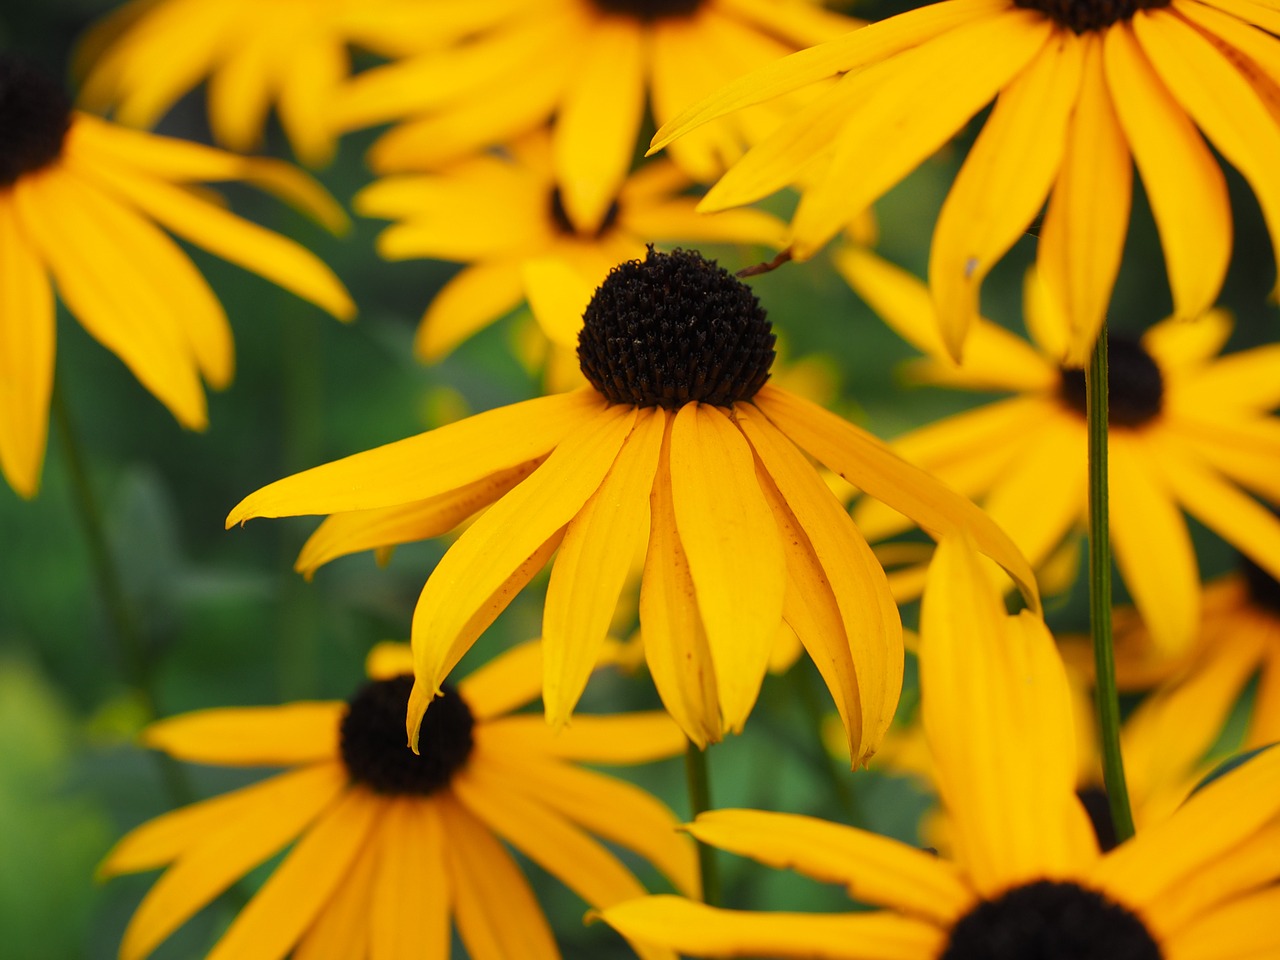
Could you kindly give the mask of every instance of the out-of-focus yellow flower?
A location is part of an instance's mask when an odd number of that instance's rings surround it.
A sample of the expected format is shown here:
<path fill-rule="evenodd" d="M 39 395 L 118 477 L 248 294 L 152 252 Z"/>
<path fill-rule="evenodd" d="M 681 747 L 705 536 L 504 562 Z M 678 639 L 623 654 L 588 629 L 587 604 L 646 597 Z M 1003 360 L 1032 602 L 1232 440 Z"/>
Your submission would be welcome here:
<path fill-rule="evenodd" d="M 346 225 L 345 215 L 323 189 L 295 168 L 278 161 L 244 158 L 187 142 L 127 130 L 71 109 L 61 91 L 42 75 L 7 58 L 0 58 L 0 467 L 16 492 L 30 498 L 38 489 L 44 455 L 55 358 L 55 292 L 85 329 L 119 358 L 186 428 L 203 429 L 208 419 L 202 379 L 217 389 L 231 382 L 234 366 L 233 336 L 222 307 L 193 263 L 161 227 L 192 243 L 271 280 L 346 321 L 356 310 L 344 287 L 320 260 L 295 242 L 242 219 L 187 187 L 206 181 L 244 181 L 278 194 L 335 230 Z"/>
<path fill-rule="evenodd" d="M 1154 326 L 1138 340 L 1110 337 L 1110 530 L 1118 568 L 1157 645 L 1169 655 L 1188 649 L 1199 621 L 1201 587 L 1197 562 L 1183 509 L 1274 574 L 1280 574 L 1280 520 L 1240 487 L 1280 503 L 1280 421 L 1269 413 L 1280 403 L 1280 344 L 1217 356 L 1233 328 L 1230 316 L 1214 309 L 1192 323 L 1169 319 Z M 963 366 L 944 358 L 929 293 L 917 279 L 864 251 L 849 247 L 838 256 L 839 267 L 854 287 L 900 335 L 932 356 L 910 363 L 906 374 L 914 381 L 958 389 L 1010 392 L 1017 395 L 940 421 L 896 439 L 894 450 L 979 501 L 1038 567 L 1086 517 L 1086 433 L 1084 372 L 1057 364 L 1068 335 L 1066 322 L 1032 272 L 1028 275 L 1024 313 L 1031 343 L 984 319 L 975 322 Z M 868 500 L 855 507 L 854 517 L 872 540 L 911 527 L 908 520 Z"/>
<path fill-rule="evenodd" d="M 1216 302 L 1230 257 L 1232 230 L 1226 179 L 1202 135 L 1250 182 L 1273 238 L 1280 237 L 1280 180 L 1275 175 L 1275 157 L 1280 156 L 1280 115 L 1274 110 L 1280 73 L 1280 11 L 1273 0 L 944 0 L 911 10 L 757 70 L 682 112 L 659 130 L 652 145 L 659 149 L 718 117 L 838 77 L 836 83 L 737 163 L 706 196 L 703 210 L 746 204 L 797 182 L 804 191 L 793 221 L 795 257 L 805 259 L 948 140 L 995 98 L 995 104 L 945 201 L 934 234 L 928 274 L 942 341 L 956 359 L 978 314 L 981 282 L 1051 197 L 1040 235 L 1038 265 L 1051 295 L 1068 320 L 1068 331 L 1051 359 L 1082 364 L 1101 327 L 1121 259 L 1131 206 L 1132 166 L 1136 162 L 1159 229 L 1178 319 L 1198 318 Z"/>

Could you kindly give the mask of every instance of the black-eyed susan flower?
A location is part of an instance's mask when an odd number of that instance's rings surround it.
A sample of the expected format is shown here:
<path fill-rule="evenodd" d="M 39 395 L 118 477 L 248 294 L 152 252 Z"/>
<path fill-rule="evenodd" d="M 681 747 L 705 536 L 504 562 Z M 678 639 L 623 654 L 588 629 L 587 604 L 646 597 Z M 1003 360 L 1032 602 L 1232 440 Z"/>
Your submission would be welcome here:
<path fill-rule="evenodd" d="M 1280 403 L 1280 346 L 1270 345 L 1217 357 L 1233 328 L 1230 316 L 1214 309 L 1191 324 L 1170 319 L 1153 326 L 1139 339 L 1110 337 L 1110 529 L 1118 570 L 1156 642 L 1168 654 L 1187 649 L 1199 621 L 1200 577 L 1184 510 L 1270 571 L 1280 574 L 1280 520 L 1244 490 L 1272 500 L 1280 497 L 1276 476 L 1280 422 L 1268 413 Z M 838 258 L 842 273 L 901 336 L 933 356 L 910 363 L 907 376 L 919 382 L 959 389 L 1008 392 L 1015 396 L 930 424 L 897 439 L 894 450 L 979 501 L 1016 542 L 1034 566 L 1041 564 L 1086 517 L 1086 434 L 1084 372 L 1057 363 L 1069 335 L 1065 320 L 1032 273 L 1027 278 L 1024 314 L 1032 343 L 986 320 L 976 321 L 962 366 L 937 355 L 943 353 L 929 295 L 917 279 L 866 252 L 848 248 Z M 854 518 L 873 541 L 911 526 L 908 520 L 867 500 L 855 507 Z"/>
<path fill-rule="evenodd" d="M 217 388 L 231 381 L 234 362 L 231 330 L 221 306 L 196 267 L 164 230 L 261 275 L 345 320 L 354 315 L 354 305 L 339 280 L 312 254 L 294 242 L 244 220 L 185 187 L 201 181 L 244 180 L 276 193 L 337 228 L 345 217 L 331 198 L 307 176 L 278 161 L 250 160 L 191 143 L 127 130 L 71 110 L 61 91 L 39 73 L 7 57 L 0 57 L 0 465 L 11 486 L 23 496 L 33 496 L 38 488 L 44 452 L 55 355 L 54 292 L 90 334 L 119 357 L 144 386 L 187 428 L 202 429 L 207 418 L 202 379 Z"/>
<path fill-rule="evenodd" d="M 1280 860 L 1280 750 L 1268 751 L 1196 792 L 1177 812 L 1103 855 L 1075 792 L 1075 751 L 1068 690 L 1060 658 L 1041 620 L 1027 612 L 1011 618 L 969 544 L 947 538 L 938 548 L 924 598 L 920 657 L 922 709 L 940 792 L 954 824 L 955 856 L 947 859 L 872 833 L 807 817 L 745 810 L 724 810 L 701 815 L 688 829 L 702 841 L 774 866 L 787 866 L 820 880 L 844 884 L 855 899 L 889 909 L 847 914 L 766 913 L 716 909 L 674 896 L 652 897 L 606 909 L 602 917 L 625 935 L 699 957 L 765 956 L 845 960 L 1114 960 L 1238 960 L 1277 956 Z"/>
<path fill-rule="evenodd" d="M 556 552 L 543 615 L 544 701 L 549 721 L 563 726 L 580 695 L 634 559 L 644 553 L 639 617 L 649 666 L 666 707 L 692 740 L 702 745 L 741 728 L 750 713 L 782 621 L 794 628 L 826 679 L 848 731 L 855 763 L 872 754 L 892 716 L 900 688 L 903 655 L 900 621 L 882 569 L 843 507 L 801 451 L 806 451 L 867 493 L 885 500 L 935 534 L 969 529 L 983 551 L 1008 569 L 1035 603 L 1035 584 L 1029 568 L 1003 532 L 972 504 L 891 453 L 876 439 L 818 406 L 767 383 L 774 350 L 770 323 L 747 286 L 694 252 L 650 253 L 645 261 L 629 261 L 612 270 L 587 307 L 578 351 L 589 387 L 508 406 L 278 481 L 245 498 L 228 516 L 228 526 L 259 516 L 331 514 L 311 540 L 310 550 L 330 556 L 438 535 L 492 503 L 449 549 L 423 588 L 412 622 L 416 680 L 407 723 L 411 741 L 441 682 L 479 635 Z"/>
<path fill-rule="evenodd" d="M 1232 230 L 1226 180 L 1205 138 L 1252 186 L 1273 236 L 1280 234 L 1280 183 L 1274 174 L 1280 141 L 1275 89 L 1280 77 L 1280 13 L 1269 0 L 943 0 L 891 18 L 763 68 L 688 109 L 660 130 L 653 144 L 659 148 L 708 120 L 836 76 L 839 82 L 744 157 L 707 195 L 703 209 L 713 210 L 753 201 L 803 178 L 803 196 L 793 222 L 795 256 L 810 257 L 853 216 L 892 187 L 994 99 L 995 103 L 944 204 L 933 237 L 928 275 L 944 344 L 955 358 L 977 313 L 982 280 L 1051 197 L 1040 234 L 1038 263 L 1046 285 L 1068 319 L 1069 333 L 1055 359 L 1082 363 L 1101 326 L 1121 259 L 1130 211 L 1133 163 L 1138 168 L 1159 229 L 1178 318 L 1195 318 L 1215 304 L 1230 257 Z"/>
<path fill-rule="evenodd" d="M 806 45 L 835 37 L 858 23 L 803 0 L 532 0 L 470 42 L 368 71 L 355 78 L 334 106 L 335 123 L 346 130 L 407 117 L 408 121 L 386 134 L 372 149 L 369 162 L 380 172 L 431 169 L 467 156 L 483 147 L 508 142 L 554 118 L 553 163 L 567 218 L 581 231 L 599 230 L 630 168 L 647 103 L 659 122 L 735 77 Z M 780 110 L 766 106 L 689 138 L 671 156 L 697 182 L 708 182 L 781 118 Z"/>
<path fill-rule="evenodd" d="M 503 155 L 488 154 L 466 160 L 440 173 L 387 177 L 362 190 L 353 201 L 361 214 L 398 221 L 379 236 L 378 250 L 387 259 L 436 258 L 467 265 L 441 289 L 424 315 L 416 339 L 417 354 L 425 360 L 438 360 L 461 341 L 529 299 L 551 342 L 569 351 L 576 348 L 582 313 L 591 294 L 615 264 L 644 255 L 646 243 L 656 239 L 778 245 L 783 238 L 784 226 L 772 216 L 749 209 L 711 216 L 695 213 L 695 198 L 680 193 L 691 184 L 671 163 L 647 164 L 624 181 L 604 220 L 595 230 L 578 230 L 568 218 L 554 177 L 550 138 L 543 132 L 514 143 Z"/>
<path fill-rule="evenodd" d="M 551 873 L 593 906 L 608 905 L 644 892 L 637 879 L 595 836 L 635 852 L 662 871 L 678 889 L 696 897 L 699 886 L 695 853 L 667 807 L 637 787 L 569 761 L 627 765 L 666 757 L 683 750 L 683 735 L 663 713 L 578 717 L 572 727 L 554 736 L 539 716 L 512 712 L 538 696 L 540 650 L 536 642 L 514 648 L 446 690 L 423 724 L 418 755 L 406 747 L 402 724 L 412 682 L 407 645 L 379 644 L 367 662 L 370 681 L 348 702 L 302 702 L 273 707 L 204 710 L 155 723 L 144 732 L 144 743 L 184 761 L 223 766 L 289 768 L 269 780 L 165 814 L 133 830 L 112 849 L 99 872 L 112 875 L 167 868 L 140 903 L 124 935 L 121 960 L 142 960 L 200 909 L 264 861 L 290 849 L 207 956 L 211 960 L 418 958 L 448 960 L 452 925 L 472 957 L 559 958 L 553 935 L 529 885 L 502 840 Z M 640 949 L 646 960 L 671 957 L 664 949 Z"/>
<path fill-rule="evenodd" d="M 298 159 L 317 166 L 331 158 L 335 137 L 329 115 L 335 94 L 350 72 L 349 42 L 388 56 L 436 43 L 447 44 L 503 15 L 502 5 L 438 2 L 426 5 L 400 0 L 135 0 L 120 7 L 89 32 L 80 48 L 80 71 L 85 75 L 81 98 L 87 109 L 112 110 L 117 120 L 132 127 L 152 128 L 178 99 L 206 79 L 209 122 L 219 144 L 244 153 L 259 146 L 268 112 L 273 105 Z"/>

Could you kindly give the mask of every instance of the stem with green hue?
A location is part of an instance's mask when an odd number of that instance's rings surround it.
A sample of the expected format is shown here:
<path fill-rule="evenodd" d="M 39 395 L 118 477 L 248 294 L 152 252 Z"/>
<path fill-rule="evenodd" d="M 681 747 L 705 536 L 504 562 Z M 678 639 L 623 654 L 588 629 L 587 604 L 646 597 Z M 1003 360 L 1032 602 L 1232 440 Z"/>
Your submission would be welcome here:
<path fill-rule="evenodd" d="M 1109 800 L 1117 841 L 1122 842 L 1135 834 L 1120 746 L 1120 716 L 1112 638 L 1111 555 L 1109 533 L 1108 468 L 1108 352 L 1107 329 L 1105 322 L 1096 342 L 1086 374 L 1088 449 L 1090 616 L 1096 674 L 1096 695 L 1105 789 Z"/>
<path fill-rule="evenodd" d="M 706 752 L 690 740 L 686 745 L 685 763 L 687 784 L 692 818 L 711 809 L 710 787 Z M 718 907 L 721 903 L 721 886 L 716 848 L 697 840 L 704 903 Z"/>

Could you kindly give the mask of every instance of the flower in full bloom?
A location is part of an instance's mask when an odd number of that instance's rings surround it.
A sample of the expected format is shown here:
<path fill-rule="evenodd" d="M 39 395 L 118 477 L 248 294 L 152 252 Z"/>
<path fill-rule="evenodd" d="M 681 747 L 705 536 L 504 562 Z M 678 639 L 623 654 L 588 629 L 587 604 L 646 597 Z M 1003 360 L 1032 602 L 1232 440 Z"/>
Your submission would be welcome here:
<path fill-rule="evenodd" d="M 790 867 L 819 880 L 844 884 L 854 898 L 884 910 L 842 914 L 771 913 L 718 909 L 674 896 L 649 897 L 605 909 L 602 918 L 627 936 L 699 957 L 767 956 L 832 960 L 1025 960 L 1055 958 L 1150 960 L 1238 960 L 1279 954 L 1280 860 L 1273 856 L 1280 838 L 1280 749 L 1269 750 L 1200 789 L 1174 813 L 1103 855 L 1075 790 L 1076 757 L 1068 689 L 1061 659 L 1042 620 L 1026 611 L 1011 618 L 969 544 L 948 537 L 937 550 L 924 597 L 920 654 L 922 710 L 940 793 L 954 825 L 955 856 L 945 858 L 870 832 L 797 815 L 726 809 L 699 816 L 689 829 L 701 841 L 774 866 Z"/>
<path fill-rule="evenodd" d="M 655 149 L 716 117 L 839 76 L 838 82 L 745 156 L 710 192 L 702 205 L 707 211 L 747 203 L 802 180 L 803 195 L 793 222 L 795 257 L 809 257 L 857 213 L 890 189 L 994 99 L 994 106 L 944 203 L 933 237 L 928 277 L 944 344 L 957 360 L 968 328 L 978 317 L 980 283 L 1050 199 L 1038 242 L 1038 263 L 1045 285 L 1068 320 L 1069 334 L 1054 359 L 1082 363 L 1101 328 L 1121 259 L 1131 206 L 1132 165 L 1136 163 L 1159 229 L 1177 318 L 1194 319 L 1215 304 L 1231 256 L 1232 222 L 1225 176 L 1204 137 L 1252 186 L 1273 237 L 1280 236 L 1280 183 L 1273 173 L 1280 150 L 1280 117 L 1274 109 L 1280 78 L 1280 9 L 1269 0 L 945 0 L 891 17 L 758 70 L 688 109 L 657 132 Z"/>
<path fill-rule="evenodd" d="M 1213 309 L 1194 323 L 1165 319 L 1134 340 L 1115 333 L 1109 339 L 1110 530 L 1118 569 L 1154 640 L 1166 654 L 1187 650 L 1198 624 L 1201 589 L 1198 564 L 1183 510 L 1273 573 L 1280 574 L 1280 519 L 1241 488 L 1279 503 L 1280 422 L 1270 413 L 1280 402 L 1280 346 L 1272 344 L 1218 357 L 1233 327 L 1227 313 Z M 911 380 L 953 388 L 1016 394 L 1012 397 L 932 423 L 895 440 L 895 451 L 979 501 L 1009 533 L 1035 567 L 1044 562 L 1064 538 L 1083 525 L 1087 513 L 1086 434 L 1084 373 L 1056 362 L 1069 335 L 1064 318 L 1033 273 L 1028 276 L 1024 314 L 1032 344 L 987 320 L 976 321 L 963 365 L 952 364 L 942 349 L 928 292 L 917 279 L 865 251 L 849 248 L 838 259 L 846 279 L 902 337 L 931 355 L 908 366 Z M 908 520 L 866 500 L 855 507 L 854 516 L 873 541 L 911 526 Z"/>
<path fill-rule="evenodd" d="M 242 180 L 275 192 L 336 229 L 346 222 L 341 209 L 314 181 L 282 162 L 243 158 L 192 143 L 134 132 L 72 110 L 61 90 L 36 70 L 0 55 L 0 467 L 15 491 L 30 498 L 37 491 L 43 462 L 55 356 L 54 291 L 85 329 L 123 361 L 137 378 L 187 428 L 202 429 L 208 421 L 202 379 L 217 388 L 230 382 L 234 365 L 231 329 L 220 303 L 189 258 L 157 224 L 188 241 L 279 284 L 343 320 L 354 316 L 355 306 L 337 278 L 316 257 L 295 242 L 246 221 L 185 187 L 196 182 Z"/>
<path fill-rule="evenodd" d="M 134 913 L 120 949 L 121 960 L 141 960 L 215 897 L 286 847 L 291 848 L 208 954 L 209 960 L 416 958 L 448 960 L 452 921 L 471 956 L 559 960 L 551 930 L 505 841 L 596 907 L 642 894 L 638 879 L 591 834 L 633 851 L 661 870 L 678 889 L 696 897 L 699 886 L 695 853 L 668 808 L 638 787 L 568 761 L 631 765 L 680 753 L 685 739 L 664 713 L 580 717 L 557 736 L 537 716 L 512 712 L 537 697 L 540 649 L 535 641 L 512 649 L 446 690 L 423 725 L 419 755 L 405 745 L 403 719 L 412 681 L 409 649 L 403 644 L 381 644 L 369 655 L 369 682 L 348 702 L 303 702 L 263 708 L 211 709 L 159 721 L 143 733 L 146 744 L 182 760 L 220 766 L 289 768 L 272 779 L 162 815 L 127 834 L 108 855 L 99 872 L 108 876 L 166 868 Z M 639 948 L 646 960 L 672 957 L 662 948 Z"/>
<path fill-rule="evenodd" d="M 660 123 L 689 103 L 742 74 L 808 44 L 836 37 L 859 23 L 806 0 L 541 0 L 523 3 L 494 28 L 448 50 L 435 50 L 359 74 L 334 104 L 334 123 L 345 130 L 408 117 L 373 146 L 369 161 L 378 172 L 433 169 L 489 146 L 501 145 L 541 126 L 554 115 L 553 164 L 568 219 L 582 232 L 600 229 L 630 167 L 647 105 Z M 765 107 L 699 133 L 671 153 L 674 160 L 694 181 L 709 182 L 784 115 L 778 108 Z"/>
<path fill-rule="evenodd" d="M 774 352 L 770 324 L 748 286 L 694 252 L 651 252 L 645 261 L 624 262 L 612 271 L 587 307 L 579 344 L 579 360 L 589 387 L 508 406 L 280 480 L 246 497 L 228 516 L 228 526 L 259 516 L 330 514 L 308 547 L 329 556 L 440 535 L 492 503 L 448 550 L 422 590 L 412 622 L 416 680 L 407 723 L 411 741 L 442 681 L 480 634 L 557 551 L 542 617 L 547 718 L 557 727 L 567 721 L 585 683 L 633 563 L 644 553 L 639 620 L 650 670 L 666 707 L 692 740 L 700 745 L 742 728 L 752 708 L 783 620 L 802 640 L 834 695 L 857 763 L 873 753 L 895 710 L 903 668 L 901 625 L 881 567 L 845 510 L 802 451 L 937 534 L 968 529 L 984 552 L 1010 571 L 1033 604 L 1038 602 L 1032 571 L 1003 532 L 970 502 L 889 452 L 878 440 L 815 404 L 767 383 Z"/>
<path fill-rule="evenodd" d="M 695 213 L 696 199 L 680 193 L 691 184 L 670 162 L 647 164 L 624 181 L 604 220 L 595 230 L 578 230 L 568 218 L 553 174 L 550 138 L 541 132 L 511 145 L 505 153 L 473 157 L 437 174 L 409 174 L 387 177 L 360 191 L 353 203 L 361 214 L 397 220 L 378 237 L 378 251 L 389 259 L 436 258 L 467 265 L 438 292 L 417 330 L 416 351 L 425 360 L 437 360 L 466 338 L 529 299 L 552 342 L 570 351 L 576 348 L 582 313 L 591 294 L 616 263 L 643 256 L 646 242 L 658 239 L 779 245 L 785 229 L 775 217 L 751 209 L 713 216 Z"/>

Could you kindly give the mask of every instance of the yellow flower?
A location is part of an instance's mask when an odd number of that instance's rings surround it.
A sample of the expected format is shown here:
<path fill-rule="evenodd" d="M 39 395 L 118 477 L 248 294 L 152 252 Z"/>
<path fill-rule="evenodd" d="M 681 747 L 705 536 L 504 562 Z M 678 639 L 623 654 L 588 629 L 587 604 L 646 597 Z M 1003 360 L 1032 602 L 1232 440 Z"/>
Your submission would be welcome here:
<path fill-rule="evenodd" d="M 44 77 L 6 57 L 0 57 L 0 465 L 11 486 L 24 497 L 37 493 L 43 460 L 55 355 L 54 292 L 91 335 L 119 357 L 144 386 L 187 428 L 202 429 L 208 420 L 201 378 L 217 389 L 230 382 L 234 364 L 231 328 L 212 290 L 180 247 L 156 223 L 190 242 L 275 282 L 344 320 L 354 315 L 354 306 L 342 285 L 316 257 L 290 240 L 245 221 L 185 187 L 199 181 L 242 180 L 274 192 L 336 228 L 345 222 L 340 207 L 311 179 L 279 161 L 250 160 L 186 142 L 129 131 L 71 110 L 60 90 Z"/>
<path fill-rule="evenodd" d="M 416 682 L 407 720 L 411 740 L 440 683 L 485 628 L 558 550 L 543 612 L 544 700 L 549 721 L 562 726 L 578 700 L 635 557 L 645 554 L 639 616 L 650 670 L 668 711 L 699 745 L 741 729 L 750 712 L 783 620 L 799 635 L 832 690 L 857 762 L 872 754 L 893 714 L 902 680 L 901 625 L 883 571 L 847 513 L 805 456 L 806 451 L 867 493 L 882 498 L 938 535 L 963 528 L 1037 600 L 1032 572 L 1005 535 L 974 505 L 889 452 L 877 439 L 810 402 L 766 383 L 774 352 L 770 324 L 747 286 L 695 253 L 676 251 L 622 264 L 610 274 L 587 308 L 578 354 L 590 387 L 508 406 L 278 481 L 247 497 L 231 511 L 227 526 L 258 516 L 329 514 L 298 560 L 305 568 L 341 554 L 440 535 L 489 504 L 493 504 L 449 549 L 423 588 L 412 622 Z"/>
<path fill-rule="evenodd" d="M 1028 960 L 1049 957 L 1209 960 L 1273 957 L 1280 953 L 1280 887 L 1273 882 L 1280 876 L 1280 750 L 1268 751 L 1198 791 L 1175 813 L 1104 855 L 1100 853 L 1087 817 L 1074 792 L 1075 756 L 1068 689 L 1061 660 L 1042 621 L 1027 612 L 1011 618 L 969 544 L 948 538 L 937 549 L 922 609 L 921 680 L 925 729 L 936 767 L 940 792 L 954 823 L 956 856 L 948 860 L 876 834 L 807 817 L 740 809 L 700 815 L 689 831 L 702 841 L 770 865 L 790 867 L 822 881 L 842 883 L 856 899 L 889 909 L 874 912 L 822 915 L 721 910 L 676 897 L 650 897 L 608 908 L 602 917 L 627 937 L 700 957 L 767 956 L 845 960 Z"/>
<path fill-rule="evenodd" d="M 292 843 L 291 849 L 208 955 L 209 960 L 273 960 L 291 953 L 295 960 L 449 957 L 451 916 L 470 955 L 554 960 L 560 955 L 532 891 L 500 837 L 596 907 L 643 894 L 637 878 L 591 834 L 635 852 L 656 866 L 681 890 L 696 897 L 699 886 L 695 853 L 668 809 L 640 788 L 565 761 L 617 764 L 644 763 L 680 752 L 684 741 L 678 729 L 661 713 L 578 717 L 572 727 L 554 736 L 539 716 L 511 713 L 537 696 L 540 650 L 533 641 L 493 660 L 444 693 L 423 727 L 420 756 L 406 748 L 402 723 L 411 683 L 407 646 L 383 643 L 369 655 L 369 682 L 348 702 L 303 702 L 274 707 L 206 710 L 160 721 L 143 733 L 146 744 L 185 761 L 224 766 L 291 768 L 269 780 L 162 815 L 130 832 L 109 854 L 99 872 L 109 876 L 168 867 L 138 906 L 119 950 L 122 960 L 142 959 L 221 892 Z M 665 950 L 640 950 L 648 960 L 671 957 Z"/>
<path fill-rule="evenodd" d="M 354 208 L 364 215 L 398 220 L 378 238 L 378 250 L 387 259 L 436 258 L 468 265 L 444 286 L 424 315 L 416 340 L 417 354 L 425 360 L 437 360 L 469 336 L 529 299 L 546 334 L 561 348 L 575 350 L 583 310 L 592 292 L 616 263 L 644 255 L 646 241 L 657 239 L 779 245 L 785 229 L 776 218 L 750 209 L 712 217 L 695 213 L 696 198 L 680 195 L 690 181 L 669 163 L 648 164 L 627 179 L 597 230 L 577 230 L 569 220 L 553 175 L 550 137 L 540 132 L 512 145 L 504 155 L 492 154 L 472 158 L 440 173 L 387 177 L 357 194 Z"/>
<path fill-rule="evenodd" d="M 756 71 L 683 112 L 657 132 L 655 150 L 708 120 L 840 74 L 836 84 L 743 158 L 709 193 L 702 207 L 708 211 L 750 202 L 804 178 L 803 196 L 793 222 L 795 256 L 808 258 L 856 214 L 900 181 L 995 98 L 995 105 L 944 203 L 934 234 L 928 274 L 944 343 L 957 360 L 967 331 L 977 316 L 980 283 L 1052 196 L 1040 234 L 1038 265 L 1051 294 L 1069 319 L 1070 332 L 1054 359 L 1082 363 L 1102 324 L 1120 262 L 1130 212 L 1133 162 L 1144 182 L 1164 249 L 1177 317 L 1196 318 L 1215 303 L 1230 259 L 1232 227 L 1226 180 L 1202 134 L 1250 182 L 1273 237 L 1280 237 L 1280 185 L 1273 160 L 1280 155 L 1280 119 L 1275 111 L 1280 39 L 1280 10 L 1272 0 L 944 0 L 901 14 Z"/>
<path fill-rule="evenodd" d="M 348 42 L 388 56 L 404 53 L 409 36 L 418 50 L 429 38 L 439 43 L 452 42 L 501 13 L 482 15 L 483 4 L 439 3 L 424 5 L 395 0 L 133 0 L 106 17 L 86 37 L 79 52 L 79 71 L 85 75 L 81 102 L 95 111 L 113 108 L 117 119 L 130 126 L 150 128 L 186 93 L 207 78 L 209 120 L 216 140 L 234 151 L 251 151 L 259 145 L 269 108 L 274 107 L 296 155 L 310 165 L 326 164 L 333 154 L 335 135 L 329 115 L 336 92 L 350 73 Z"/>
<path fill-rule="evenodd" d="M 340 129 L 353 129 L 404 117 L 412 118 L 383 137 L 372 149 L 369 162 L 380 172 L 432 169 L 491 145 L 501 145 L 539 127 L 554 114 L 554 166 L 568 218 L 581 232 L 599 229 L 630 167 L 647 104 L 660 123 L 686 104 L 738 76 L 804 46 L 837 36 L 858 22 L 828 12 L 807 0 L 541 0 L 529 2 L 469 43 L 368 71 L 355 78 L 334 106 L 334 122 Z M 692 179 L 707 183 L 784 115 L 778 107 L 767 107 L 701 133 L 673 152 L 673 159 Z"/>
<path fill-rule="evenodd" d="M 1119 572 L 1156 642 L 1168 654 L 1187 649 L 1199 618 L 1201 579 L 1182 509 L 1275 574 L 1280 574 L 1280 520 L 1240 488 L 1280 502 L 1280 421 L 1268 413 L 1280 403 L 1280 345 L 1269 345 L 1217 358 L 1233 327 L 1229 315 L 1214 309 L 1194 323 L 1166 319 L 1137 339 L 1110 337 L 1110 530 Z M 1058 366 L 1068 326 L 1032 273 L 1028 275 L 1024 313 L 1032 344 L 986 320 L 976 320 L 963 366 L 938 357 L 942 350 L 928 293 L 918 280 L 864 251 L 849 248 L 838 256 L 839 267 L 854 287 L 901 336 L 932 355 L 909 366 L 912 380 L 960 389 L 1009 392 L 1017 395 L 934 423 L 897 439 L 895 451 L 981 502 L 1036 567 L 1086 519 L 1086 432 L 1083 371 Z M 909 522 L 867 500 L 855 507 L 855 519 L 872 540 L 909 527 Z"/>

